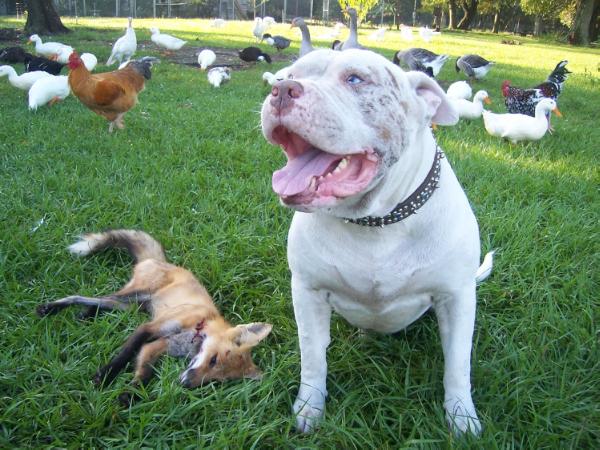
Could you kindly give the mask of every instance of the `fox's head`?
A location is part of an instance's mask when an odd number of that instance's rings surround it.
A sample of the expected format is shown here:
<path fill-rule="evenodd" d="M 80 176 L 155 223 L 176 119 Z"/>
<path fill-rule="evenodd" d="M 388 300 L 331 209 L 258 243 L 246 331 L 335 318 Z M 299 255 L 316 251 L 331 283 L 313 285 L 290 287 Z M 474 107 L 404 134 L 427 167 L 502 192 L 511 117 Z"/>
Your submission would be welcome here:
<path fill-rule="evenodd" d="M 262 378 L 262 373 L 255 365 L 252 360 L 251 349 L 267 336 L 272 328 L 272 324 L 262 323 L 252 323 L 218 330 L 212 329 L 202 336 L 202 342 L 198 352 L 191 361 L 188 367 L 182 374 L 180 378 L 181 382 L 185 387 L 192 388 L 213 380 L 222 380 L 247 378 L 258 379 Z"/>

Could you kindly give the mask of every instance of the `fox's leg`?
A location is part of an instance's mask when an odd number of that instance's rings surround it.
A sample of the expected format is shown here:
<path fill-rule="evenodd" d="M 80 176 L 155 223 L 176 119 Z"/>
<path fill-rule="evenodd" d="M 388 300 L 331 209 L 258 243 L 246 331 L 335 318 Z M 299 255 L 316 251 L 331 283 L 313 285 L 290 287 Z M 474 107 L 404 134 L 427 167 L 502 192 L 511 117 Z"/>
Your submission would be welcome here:
<path fill-rule="evenodd" d="M 160 338 L 155 341 L 143 345 L 137 357 L 135 375 L 132 384 L 135 387 L 148 384 L 153 375 L 154 369 L 153 367 L 158 358 L 166 352 L 168 348 L 168 342 L 166 338 Z M 119 401 L 123 406 L 127 406 L 133 401 L 137 400 L 138 396 L 133 392 L 128 390 L 119 395 Z"/>
<path fill-rule="evenodd" d="M 132 291 L 125 292 L 123 289 L 112 295 L 108 298 L 113 298 L 125 305 L 124 309 L 131 304 L 137 304 L 146 309 L 147 303 L 151 301 L 151 295 L 144 293 Z M 96 317 L 96 315 L 109 310 L 109 308 L 104 308 L 94 305 L 90 305 L 78 315 L 79 319 L 83 320 Z"/>
<path fill-rule="evenodd" d="M 117 309 L 125 311 L 130 303 L 139 303 L 143 304 L 151 300 L 150 295 L 144 293 L 134 292 L 124 292 L 121 290 L 114 294 L 103 297 L 88 297 L 76 295 L 70 296 L 38 306 L 37 311 L 38 315 L 43 316 L 54 314 L 69 306 L 76 305 L 83 305 L 88 307 L 84 313 L 82 314 L 83 318 L 88 317 L 95 316 L 98 312 Z"/>
<path fill-rule="evenodd" d="M 127 304 L 121 301 L 118 297 L 113 296 L 93 298 L 95 297 L 87 297 L 76 295 L 72 295 L 49 303 L 43 304 L 38 306 L 37 311 L 38 315 L 43 316 L 54 314 L 67 307 L 73 305 L 83 305 L 97 309 L 111 310 L 116 309 L 123 310 L 127 309 Z"/>
<path fill-rule="evenodd" d="M 159 340 L 163 337 L 180 332 L 183 326 L 188 326 L 188 322 L 195 320 L 195 315 L 191 315 L 181 320 L 173 318 L 166 318 L 149 322 L 140 326 L 127 340 L 117 355 L 106 365 L 99 370 L 94 379 L 95 384 L 110 384 L 114 379 L 140 351 L 145 344 Z M 156 348 L 160 348 L 157 343 Z M 149 351 L 154 348 L 150 347 Z"/>
<path fill-rule="evenodd" d="M 167 351 L 168 347 L 168 342 L 166 338 L 161 338 L 144 345 L 140 351 L 136 363 L 136 369 L 134 379 L 134 384 L 147 385 L 153 374 L 153 366 L 157 359 Z"/>

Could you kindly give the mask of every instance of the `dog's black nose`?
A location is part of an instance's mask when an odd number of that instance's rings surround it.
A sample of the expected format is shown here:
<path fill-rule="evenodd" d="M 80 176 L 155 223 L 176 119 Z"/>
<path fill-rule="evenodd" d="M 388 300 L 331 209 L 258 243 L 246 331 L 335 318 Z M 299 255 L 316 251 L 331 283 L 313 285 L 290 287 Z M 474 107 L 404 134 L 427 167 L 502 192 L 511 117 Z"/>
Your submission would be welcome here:
<path fill-rule="evenodd" d="M 299 82 L 292 80 L 283 80 L 275 83 L 272 88 L 270 104 L 279 112 L 281 112 L 291 107 L 294 103 L 294 101 L 302 96 L 304 92 L 303 86 Z"/>

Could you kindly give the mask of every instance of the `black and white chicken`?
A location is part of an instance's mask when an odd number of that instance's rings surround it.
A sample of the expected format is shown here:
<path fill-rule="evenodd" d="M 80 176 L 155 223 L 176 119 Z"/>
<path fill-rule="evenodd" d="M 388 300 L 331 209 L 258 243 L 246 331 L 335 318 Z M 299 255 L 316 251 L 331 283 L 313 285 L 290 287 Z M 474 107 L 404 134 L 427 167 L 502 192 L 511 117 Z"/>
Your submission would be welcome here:
<path fill-rule="evenodd" d="M 525 89 L 511 86 L 509 81 L 505 80 L 502 84 L 502 94 L 505 98 L 505 104 L 509 113 L 518 113 L 530 116 L 535 116 L 535 109 L 538 103 L 544 98 L 550 98 L 556 101 L 562 90 L 563 85 L 570 71 L 566 69 L 567 60 L 563 60 L 557 64 L 555 68 L 544 82 L 533 88 Z"/>

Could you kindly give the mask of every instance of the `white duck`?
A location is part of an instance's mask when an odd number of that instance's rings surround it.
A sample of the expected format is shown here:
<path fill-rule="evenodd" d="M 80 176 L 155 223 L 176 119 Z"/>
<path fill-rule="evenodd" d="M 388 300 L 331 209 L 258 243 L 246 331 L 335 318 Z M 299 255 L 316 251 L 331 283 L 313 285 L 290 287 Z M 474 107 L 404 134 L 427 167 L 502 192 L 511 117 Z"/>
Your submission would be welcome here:
<path fill-rule="evenodd" d="M 106 65 L 109 66 L 118 61 L 120 65 L 125 61 L 129 61 L 136 51 L 137 47 L 137 43 L 136 34 L 132 26 L 132 18 L 128 17 L 128 26 L 126 30 L 125 35 L 121 37 L 114 43 L 110 57 L 107 61 Z"/>
<path fill-rule="evenodd" d="M 259 41 L 261 40 L 264 33 L 269 27 L 269 23 L 264 23 L 262 18 L 258 17 L 256 17 L 254 23 L 254 27 L 252 32 L 258 42 Z"/>
<path fill-rule="evenodd" d="M 86 69 L 90 72 L 94 70 L 96 66 L 98 61 L 96 56 L 90 53 L 81 53 L 80 58 L 83 62 Z"/>
<path fill-rule="evenodd" d="M 8 76 L 9 83 L 14 87 L 19 89 L 26 90 L 30 89 L 33 84 L 38 80 L 42 78 L 52 76 L 52 75 L 46 72 L 42 71 L 38 71 L 28 72 L 18 75 L 13 67 L 8 65 L 0 66 L 0 77 L 4 76 Z"/>
<path fill-rule="evenodd" d="M 206 70 L 208 66 L 209 66 L 214 63 L 216 59 L 216 55 L 215 52 L 209 49 L 203 49 L 198 55 L 198 64 L 200 65 L 200 69 L 202 70 Z"/>
<path fill-rule="evenodd" d="M 531 117 L 523 114 L 497 114 L 484 110 L 483 115 L 484 123 L 485 127 L 489 134 L 507 139 L 513 143 L 523 140 L 539 140 L 544 136 L 549 127 L 548 120 L 545 114 L 553 110 L 558 117 L 562 117 L 561 112 L 557 109 L 555 101 L 549 98 L 543 98 L 537 105 L 535 109 L 535 117 Z"/>
<path fill-rule="evenodd" d="M 327 40 L 333 40 L 338 38 L 341 32 L 341 28 L 345 28 L 344 24 L 340 22 L 336 22 L 331 30 L 319 36 L 318 39 Z"/>
<path fill-rule="evenodd" d="M 211 24 L 211 27 L 216 28 L 222 28 L 225 26 L 226 22 L 224 19 L 220 18 L 215 18 Z"/>
<path fill-rule="evenodd" d="M 56 76 L 44 77 L 36 81 L 30 88 L 28 96 L 29 110 L 35 111 L 39 107 L 48 103 L 52 104 L 57 101 L 66 99 L 70 92 L 68 81 L 68 76 L 59 75 L 61 76 Z"/>
<path fill-rule="evenodd" d="M 430 42 L 435 34 L 434 30 L 430 29 L 426 26 L 424 27 L 420 27 L 419 30 L 419 34 L 422 40 L 426 42 Z"/>
<path fill-rule="evenodd" d="M 400 27 L 400 34 L 402 39 L 406 41 L 412 41 L 413 39 L 413 34 L 412 27 L 401 24 Z"/>
<path fill-rule="evenodd" d="M 57 54 L 66 48 L 66 50 L 70 50 L 69 55 L 73 50 L 73 48 L 64 44 L 56 42 L 49 42 L 43 43 L 39 35 L 35 34 L 30 36 L 28 43 L 35 43 L 35 49 L 36 53 L 44 56 L 51 59 L 56 58 Z"/>
<path fill-rule="evenodd" d="M 487 104 L 491 103 L 487 92 L 483 90 L 479 90 L 475 95 L 472 101 L 465 99 L 448 98 L 459 114 L 459 118 L 472 120 L 481 117 L 484 109 L 483 102 Z"/>
<path fill-rule="evenodd" d="M 162 47 L 168 51 L 175 51 L 180 49 L 188 42 L 181 39 L 175 37 L 168 34 L 161 33 L 158 28 L 150 28 L 151 35 L 151 39 L 154 43 L 160 47 Z"/>
<path fill-rule="evenodd" d="M 464 99 L 469 100 L 472 96 L 472 89 L 470 85 L 465 81 L 458 81 L 451 84 L 448 88 L 446 93 L 449 98 L 456 99 Z"/>
<path fill-rule="evenodd" d="M 369 39 L 373 41 L 380 42 L 384 40 L 385 34 L 386 29 L 382 27 L 376 30 L 372 33 L 370 34 Z"/>
<path fill-rule="evenodd" d="M 262 74 L 263 83 L 266 84 L 272 85 L 276 83 L 277 81 L 281 81 L 287 78 L 289 70 L 289 67 L 284 67 L 278 71 L 274 74 L 270 72 L 266 72 Z"/>
<path fill-rule="evenodd" d="M 231 78 L 231 69 L 228 67 L 217 67 L 210 69 L 207 73 L 207 77 L 210 84 L 218 88 L 222 84 L 230 80 Z"/>

